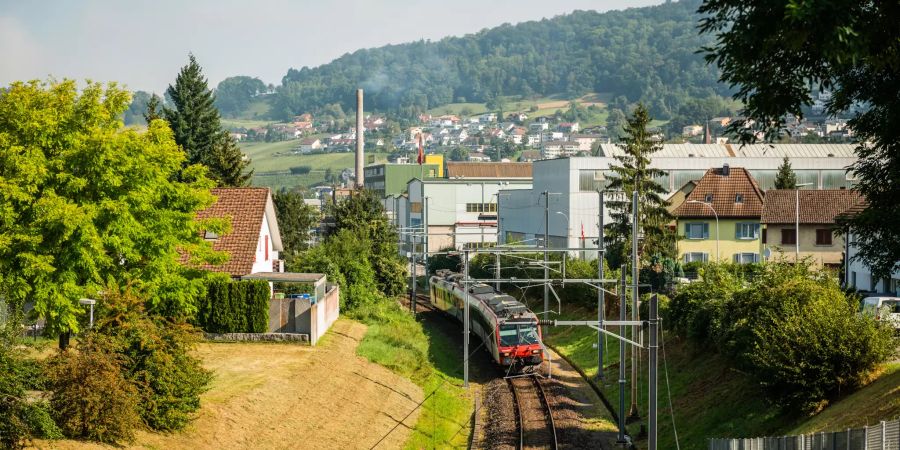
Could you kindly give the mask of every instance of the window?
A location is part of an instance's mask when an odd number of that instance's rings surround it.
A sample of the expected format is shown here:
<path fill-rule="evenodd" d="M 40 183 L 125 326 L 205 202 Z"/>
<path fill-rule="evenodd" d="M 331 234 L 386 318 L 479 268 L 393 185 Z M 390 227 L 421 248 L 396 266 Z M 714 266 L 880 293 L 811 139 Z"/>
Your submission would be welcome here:
<path fill-rule="evenodd" d="M 497 212 L 497 203 L 466 203 L 466 212 L 475 212 L 479 213 L 484 212 Z"/>
<path fill-rule="evenodd" d="M 707 193 L 705 197 L 705 203 L 712 203 L 713 201 L 713 194 L 711 193 Z"/>
<path fill-rule="evenodd" d="M 696 262 L 708 262 L 708 254 L 700 252 L 690 252 L 684 254 L 683 258 L 685 263 Z"/>
<path fill-rule="evenodd" d="M 767 243 L 767 229 L 763 229 L 762 232 L 762 243 L 765 244 Z"/>
<path fill-rule="evenodd" d="M 851 287 L 856 288 L 857 284 L 857 273 L 856 271 L 852 271 L 851 274 Z"/>
<path fill-rule="evenodd" d="M 816 229 L 816 245 L 821 246 L 832 246 L 832 230 L 828 229 Z"/>
<path fill-rule="evenodd" d="M 733 259 L 736 264 L 747 264 L 759 262 L 759 255 L 756 253 L 737 253 L 733 255 Z"/>
<path fill-rule="evenodd" d="M 269 260 L 269 242 L 268 235 L 264 235 L 264 247 L 265 245 L 264 254 L 264 259 L 265 261 Z"/>
<path fill-rule="evenodd" d="M 736 195 L 735 193 L 735 198 L 734 202 L 737 203 L 743 203 L 743 195 L 739 193 L 737 193 Z"/>
<path fill-rule="evenodd" d="M 757 239 L 759 236 L 759 231 L 760 225 L 755 223 L 736 223 L 736 239 L 748 240 Z"/>
<path fill-rule="evenodd" d="M 204 239 L 208 241 L 214 241 L 218 239 L 219 238 L 218 234 L 210 231 L 205 231 L 204 234 Z"/>
<path fill-rule="evenodd" d="M 599 189 L 603 189 L 607 186 L 608 181 L 602 170 L 579 170 L 579 190 L 582 192 L 593 192 Z"/>
<path fill-rule="evenodd" d="M 781 245 L 796 245 L 796 233 L 795 229 L 781 229 Z"/>
<path fill-rule="evenodd" d="M 685 237 L 688 239 L 709 239 L 709 224 L 705 223 L 685 223 Z"/>

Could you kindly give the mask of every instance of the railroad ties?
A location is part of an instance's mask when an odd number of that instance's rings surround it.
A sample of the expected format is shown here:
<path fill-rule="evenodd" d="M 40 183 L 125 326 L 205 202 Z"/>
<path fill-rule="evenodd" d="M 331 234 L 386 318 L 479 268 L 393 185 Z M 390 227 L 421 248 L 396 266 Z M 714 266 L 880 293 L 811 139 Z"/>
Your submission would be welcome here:
<path fill-rule="evenodd" d="M 533 375 L 507 378 L 507 382 L 512 394 L 516 426 L 518 430 L 518 442 L 517 449 L 557 449 L 557 440 L 556 429 L 550 405 L 540 377 Z"/>

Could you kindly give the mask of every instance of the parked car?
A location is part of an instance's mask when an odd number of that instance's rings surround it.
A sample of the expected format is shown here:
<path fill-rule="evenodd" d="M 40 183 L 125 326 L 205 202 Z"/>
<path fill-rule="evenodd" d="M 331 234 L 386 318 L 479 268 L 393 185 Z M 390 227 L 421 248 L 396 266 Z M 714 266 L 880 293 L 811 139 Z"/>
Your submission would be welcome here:
<path fill-rule="evenodd" d="M 875 316 L 876 320 L 881 320 L 888 321 L 895 329 L 900 330 L 900 297 L 878 296 L 867 297 L 862 300 L 862 313 L 869 314 Z"/>

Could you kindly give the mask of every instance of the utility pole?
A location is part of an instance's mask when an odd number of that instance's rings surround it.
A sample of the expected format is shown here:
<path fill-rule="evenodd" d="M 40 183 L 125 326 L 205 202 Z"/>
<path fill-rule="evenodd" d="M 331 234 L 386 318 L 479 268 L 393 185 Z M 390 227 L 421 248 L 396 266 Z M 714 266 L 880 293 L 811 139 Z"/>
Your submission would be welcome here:
<path fill-rule="evenodd" d="M 657 417 L 657 400 L 658 392 L 657 388 L 658 376 L 658 333 L 659 329 L 658 310 L 658 295 L 654 294 L 650 299 L 649 308 L 649 387 L 648 393 L 649 395 L 648 403 L 649 413 L 648 450 L 657 450 L 657 442 L 658 438 L 657 431 L 658 424 Z"/>
<path fill-rule="evenodd" d="M 545 198 L 545 211 L 544 224 L 545 228 L 544 245 L 544 253 L 543 257 L 544 263 L 544 281 L 549 279 L 549 262 L 548 257 L 549 255 L 547 250 L 549 247 L 549 191 L 544 191 L 543 194 Z M 545 315 L 544 318 L 549 317 L 548 313 L 549 311 L 549 284 L 545 281 L 543 294 L 544 306 L 543 310 Z"/>
<path fill-rule="evenodd" d="M 605 255 L 604 234 L 604 196 L 602 190 L 598 190 L 599 202 L 598 227 L 597 259 L 598 263 L 598 279 L 604 279 L 604 259 Z M 604 357 L 603 334 L 599 329 L 597 335 L 598 361 L 598 369 L 597 376 L 601 382 L 604 378 Z M 598 324 L 601 329 L 603 328 L 603 322 L 605 318 L 605 292 L 601 283 L 598 287 L 597 312 L 598 316 Z"/>
<path fill-rule="evenodd" d="M 464 308 L 464 387 L 469 388 L 469 334 L 470 330 L 469 293 L 469 253 L 466 249 L 463 253 L 464 261 L 463 286 L 464 290 L 463 294 Z"/>
<path fill-rule="evenodd" d="M 619 406 L 618 443 L 625 443 L 625 385 L 626 381 L 625 364 L 625 357 L 626 345 L 624 340 L 620 338 L 619 343 Z M 626 303 L 627 299 L 626 292 L 627 287 L 626 276 L 627 266 L 624 264 L 620 266 L 621 282 L 619 293 L 620 321 L 624 322 L 626 319 Z M 621 337 L 625 336 L 626 325 L 619 325 L 619 333 Z"/>
<path fill-rule="evenodd" d="M 633 218 L 632 227 L 632 320 L 635 321 L 639 320 L 638 308 L 639 298 L 639 290 L 638 267 L 639 262 L 638 247 L 638 232 L 639 228 L 638 223 L 639 218 L 638 209 L 638 190 L 636 185 L 633 192 L 632 201 Z M 631 346 L 631 404 L 629 414 L 629 418 L 636 419 L 640 417 L 637 404 L 637 374 L 638 350 L 636 346 Z M 640 327 L 636 326 L 632 326 L 631 339 L 637 341 L 637 335 L 640 331 Z"/>
<path fill-rule="evenodd" d="M 500 253 L 498 252 L 499 253 L 495 253 L 495 278 L 498 280 L 501 278 L 501 265 L 500 267 L 501 262 Z M 500 283 L 501 282 L 497 281 L 495 285 L 495 287 L 499 292 L 500 288 Z"/>
<path fill-rule="evenodd" d="M 410 284 L 411 288 L 410 293 L 410 299 L 411 311 L 415 316 L 416 310 L 416 254 L 415 247 L 416 249 L 415 239 L 413 239 L 413 243 L 410 255 L 411 255 L 411 275 Z"/>

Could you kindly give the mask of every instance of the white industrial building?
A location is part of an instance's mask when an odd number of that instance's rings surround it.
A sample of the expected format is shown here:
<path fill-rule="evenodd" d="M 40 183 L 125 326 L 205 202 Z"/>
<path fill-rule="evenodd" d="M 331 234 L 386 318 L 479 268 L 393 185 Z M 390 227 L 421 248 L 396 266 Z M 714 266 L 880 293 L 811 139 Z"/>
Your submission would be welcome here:
<path fill-rule="evenodd" d="M 896 270 L 888 276 L 883 278 L 876 278 L 872 273 L 871 269 L 862 261 L 857 258 L 858 248 L 855 244 L 855 234 L 851 231 L 846 238 L 847 246 L 847 252 L 850 260 L 849 269 L 846 273 L 847 278 L 845 281 L 846 286 L 860 291 L 880 293 L 888 293 L 892 295 L 900 296 L 900 269 Z"/>
<path fill-rule="evenodd" d="M 408 182 L 406 193 L 401 196 L 385 198 L 385 205 L 397 214 L 392 214 L 401 232 L 401 240 L 420 243 L 424 240 L 429 252 L 435 252 L 446 247 L 453 247 L 457 249 L 476 248 L 497 245 L 497 231 L 498 193 L 502 190 L 507 192 L 531 188 L 531 180 L 527 178 L 467 178 L 447 179 L 435 178 L 426 180 L 414 179 Z M 423 223 L 427 225 L 427 238 L 422 236 Z"/>
<path fill-rule="evenodd" d="M 596 248 L 594 241 L 598 235 L 598 189 L 605 189 L 611 166 L 618 165 L 615 156 L 622 154 L 622 149 L 614 144 L 600 144 L 600 157 L 576 157 L 535 161 L 533 165 L 533 186 L 529 189 L 500 191 L 499 232 L 498 242 L 503 243 L 519 242 L 540 245 L 546 232 L 544 191 L 549 193 L 549 246 L 554 247 L 579 247 Z M 737 144 L 664 144 L 662 149 L 652 156 L 651 165 L 669 173 L 658 180 L 671 194 L 688 182 L 700 179 L 708 169 L 728 164 L 732 167 L 747 168 L 763 190 L 773 188 L 777 170 L 785 156 L 789 158 L 799 183 L 812 183 L 809 189 L 832 189 L 849 188 L 854 181 L 846 170 L 856 159 L 853 144 L 760 144 L 741 146 Z M 584 252 L 590 258 L 592 252 Z M 610 221 L 607 210 L 606 221 Z"/>

